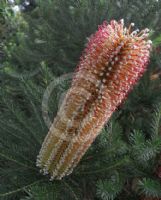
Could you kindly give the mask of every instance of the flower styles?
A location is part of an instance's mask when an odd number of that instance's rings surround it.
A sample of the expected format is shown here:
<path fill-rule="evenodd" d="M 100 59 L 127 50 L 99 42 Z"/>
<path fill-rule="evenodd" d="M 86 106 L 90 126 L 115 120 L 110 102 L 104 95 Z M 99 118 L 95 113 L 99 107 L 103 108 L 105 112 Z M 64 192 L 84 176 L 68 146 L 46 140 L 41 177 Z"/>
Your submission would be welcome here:
<path fill-rule="evenodd" d="M 51 179 L 60 179 L 66 175 L 70 174 L 101 130 L 104 125 L 109 119 L 112 114 L 122 102 L 141 76 L 145 70 L 149 60 L 149 56 L 152 42 L 148 40 L 149 30 L 145 29 L 140 32 L 138 30 L 132 31 L 133 23 L 127 28 L 124 25 L 124 21 L 120 20 L 119 22 L 112 20 L 109 24 L 105 22 L 100 26 L 95 34 L 91 36 L 78 65 L 71 87 L 68 91 L 65 98 L 43 143 L 37 159 L 37 166 L 39 166 L 44 174 L 50 174 Z"/>

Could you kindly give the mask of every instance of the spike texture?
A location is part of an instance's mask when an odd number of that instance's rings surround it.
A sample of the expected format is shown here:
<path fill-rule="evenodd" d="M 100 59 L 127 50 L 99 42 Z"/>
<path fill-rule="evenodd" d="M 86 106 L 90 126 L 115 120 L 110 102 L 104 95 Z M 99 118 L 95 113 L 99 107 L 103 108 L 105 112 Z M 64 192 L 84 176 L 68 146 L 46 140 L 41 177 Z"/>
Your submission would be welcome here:
<path fill-rule="evenodd" d="M 97 32 L 89 38 L 89 41 L 85 50 L 84 51 L 77 68 L 73 79 L 71 87 L 68 91 L 65 98 L 43 143 L 39 154 L 37 158 L 37 164 L 41 169 L 40 171 L 51 176 L 51 180 L 56 179 L 60 179 L 66 175 L 70 174 L 101 130 L 104 125 L 109 119 L 112 114 L 126 97 L 129 92 L 141 76 L 145 70 L 149 60 L 149 54 L 151 47 L 151 41 L 148 40 L 149 30 L 145 29 L 140 32 L 138 30 L 132 31 L 133 22 L 130 24 L 128 28 L 124 27 L 124 20 L 117 21 L 113 20 L 109 24 L 105 22 L 99 27 Z"/>

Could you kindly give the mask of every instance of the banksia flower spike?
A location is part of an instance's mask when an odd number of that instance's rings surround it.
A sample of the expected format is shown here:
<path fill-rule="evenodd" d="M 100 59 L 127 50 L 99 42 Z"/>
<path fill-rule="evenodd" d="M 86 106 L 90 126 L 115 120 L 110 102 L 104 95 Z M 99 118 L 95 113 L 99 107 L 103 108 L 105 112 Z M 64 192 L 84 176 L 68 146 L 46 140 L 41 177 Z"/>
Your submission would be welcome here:
<path fill-rule="evenodd" d="M 90 37 L 88 44 L 81 58 L 71 85 L 54 121 L 43 143 L 37 159 L 37 166 L 39 166 L 44 174 L 50 174 L 51 179 L 60 179 L 64 176 L 70 174 L 101 130 L 104 125 L 109 119 L 112 114 L 125 98 L 129 92 L 141 76 L 145 70 L 149 60 L 149 52 L 151 48 L 151 41 L 148 40 L 149 30 L 145 29 L 140 32 L 138 30 L 132 31 L 133 23 L 130 24 L 128 28 L 124 27 L 124 21 L 120 20 L 119 22 L 113 20 L 108 24 L 105 22 L 101 25 L 96 33 Z"/>

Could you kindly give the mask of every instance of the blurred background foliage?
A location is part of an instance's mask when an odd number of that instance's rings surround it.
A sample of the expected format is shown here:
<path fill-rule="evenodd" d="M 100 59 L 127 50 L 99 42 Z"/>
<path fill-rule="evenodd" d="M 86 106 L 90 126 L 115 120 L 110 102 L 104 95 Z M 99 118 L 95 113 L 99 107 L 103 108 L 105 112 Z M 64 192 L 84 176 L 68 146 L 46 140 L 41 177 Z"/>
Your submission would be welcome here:
<path fill-rule="evenodd" d="M 74 199 L 93 200 L 136 200 L 153 200 L 161 198 L 161 130 L 160 126 L 161 110 L 161 28 L 161 1 L 151 0 L 81 0 L 46 0 L 14 1 L 0 0 L 0 7 L 0 120 L 0 199 L 20 200 L 56 200 L 68 200 Z M 95 32 L 100 24 L 105 20 L 117 19 L 123 19 L 127 25 L 133 21 L 139 29 L 147 27 L 151 30 L 151 39 L 153 43 L 153 49 L 150 62 L 146 73 L 131 93 L 125 103 L 119 107 L 96 140 L 72 174 L 61 181 L 49 182 L 48 177 L 42 176 L 35 165 L 36 157 L 40 149 L 43 140 L 48 130 L 42 114 L 42 101 L 44 93 L 49 84 L 60 76 L 74 71 L 82 52 L 91 34 Z M 65 81 L 59 81 L 49 97 L 47 112 L 51 119 L 56 115 L 62 96 L 71 85 Z"/>

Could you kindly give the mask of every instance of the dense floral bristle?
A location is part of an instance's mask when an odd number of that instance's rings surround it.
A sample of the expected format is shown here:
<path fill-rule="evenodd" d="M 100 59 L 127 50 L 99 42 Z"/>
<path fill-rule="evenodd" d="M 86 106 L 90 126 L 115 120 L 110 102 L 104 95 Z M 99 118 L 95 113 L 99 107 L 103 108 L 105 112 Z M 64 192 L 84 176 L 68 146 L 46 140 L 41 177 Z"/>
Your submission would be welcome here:
<path fill-rule="evenodd" d="M 81 158 L 99 133 L 114 111 L 118 107 L 141 76 L 145 70 L 149 59 L 149 54 L 151 47 L 151 41 L 147 39 L 149 31 L 148 29 L 142 30 L 140 33 L 138 30 L 132 31 L 133 24 L 132 22 L 128 28 L 124 27 L 124 21 L 120 20 L 119 22 L 112 20 L 109 24 L 105 22 L 101 25 L 96 33 L 91 36 L 78 65 L 77 69 L 70 88 L 50 129 L 48 134 L 45 139 L 37 159 L 37 166 L 39 166 L 45 174 L 50 174 L 51 179 L 60 179 L 64 176 L 70 174 Z"/>

